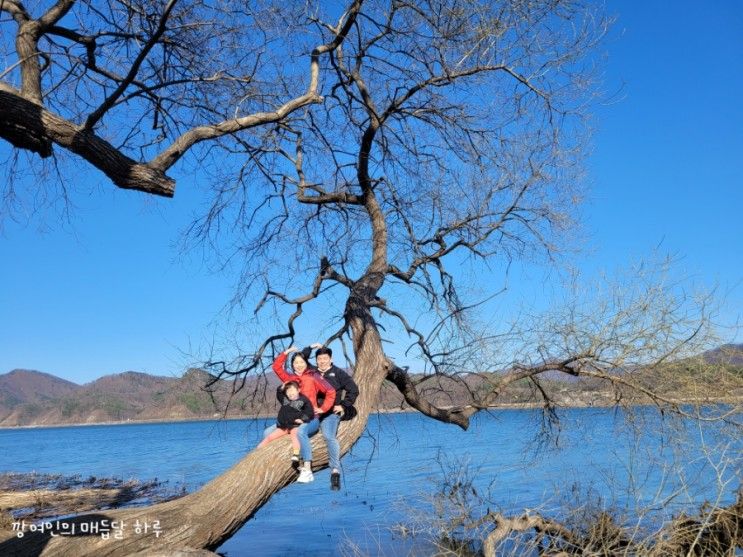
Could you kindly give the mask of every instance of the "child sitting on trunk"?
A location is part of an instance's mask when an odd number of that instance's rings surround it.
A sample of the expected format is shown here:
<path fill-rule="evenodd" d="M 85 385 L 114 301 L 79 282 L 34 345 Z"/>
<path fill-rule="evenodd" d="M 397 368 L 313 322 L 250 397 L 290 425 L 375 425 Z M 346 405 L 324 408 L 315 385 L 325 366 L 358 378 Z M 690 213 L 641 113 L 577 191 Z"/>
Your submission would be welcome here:
<path fill-rule="evenodd" d="M 276 423 L 277 429 L 265 438 L 258 446 L 259 448 L 276 439 L 290 434 L 293 452 L 291 458 L 293 465 L 298 466 L 299 462 L 299 452 L 300 446 L 296 428 L 303 423 L 310 422 L 314 417 L 314 407 L 308 398 L 300 393 L 297 381 L 289 381 L 277 389 L 277 398 L 281 404 L 278 414 Z"/>

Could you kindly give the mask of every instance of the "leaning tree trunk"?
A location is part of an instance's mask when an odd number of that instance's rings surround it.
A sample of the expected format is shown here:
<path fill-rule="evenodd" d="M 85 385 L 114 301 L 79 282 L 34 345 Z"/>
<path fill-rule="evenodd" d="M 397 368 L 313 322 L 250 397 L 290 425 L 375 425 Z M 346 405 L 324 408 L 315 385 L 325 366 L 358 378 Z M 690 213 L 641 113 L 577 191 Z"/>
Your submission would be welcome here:
<path fill-rule="evenodd" d="M 77 524 L 115 520 L 124 522 L 123 539 L 102 539 L 100 534 L 50 537 L 49 533 L 27 532 L 22 539 L 14 538 L 0 543 L 0 555 L 89 556 L 126 556 L 166 549 L 195 548 L 214 549 L 227 540 L 277 492 L 294 480 L 295 474 L 287 457 L 289 443 L 288 439 L 272 443 L 261 449 L 252 451 L 230 469 L 196 492 L 175 500 L 146 507 L 105 511 L 71 518 L 65 521 Z M 375 409 L 381 387 L 387 373 L 388 363 L 383 353 L 379 334 L 366 304 L 358 300 L 349 300 L 346 316 L 353 335 L 356 363 L 354 377 L 361 391 L 356 403 L 358 417 L 341 425 L 338 436 L 342 453 L 347 452 L 361 436 L 366 427 L 369 414 Z M 313 438 L 313 468 L 320 469 L 328 466 L 327 451 L 321 435 Z M 158 538 L 154 532 L 135 534 L 133 526 L 136 520 L 150 523 L 158 520 L 161 528 Z"/>

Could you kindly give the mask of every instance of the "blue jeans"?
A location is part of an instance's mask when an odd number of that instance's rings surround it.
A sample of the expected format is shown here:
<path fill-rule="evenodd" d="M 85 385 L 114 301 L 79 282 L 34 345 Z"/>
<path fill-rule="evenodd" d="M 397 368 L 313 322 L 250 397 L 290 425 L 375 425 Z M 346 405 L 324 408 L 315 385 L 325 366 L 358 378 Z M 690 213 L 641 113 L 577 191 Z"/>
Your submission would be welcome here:
<path fill-rule="evenodd" d="M 328 452 L 329 462 L 330 468 L 340 470 L 340 447 L 337 438 L 337 431 L 340 420 L 340 416 L 333 413 L 322 419 L 320 423 L 320 429 L 325 440 Z"/>
<path fill-rule="evenodd" d="M 300 444 L 300 455 L 303 460 L 308 462 L 312 460 L 312 450 L 309 438 L 318 432 L 319 428 L 319 419 L 316 415 L 310 422 L 304 423 L 298 427 L 297 434 Z M 264 430 L 264 438 L 277 429 L 277 425 L 272 425 Z"/>

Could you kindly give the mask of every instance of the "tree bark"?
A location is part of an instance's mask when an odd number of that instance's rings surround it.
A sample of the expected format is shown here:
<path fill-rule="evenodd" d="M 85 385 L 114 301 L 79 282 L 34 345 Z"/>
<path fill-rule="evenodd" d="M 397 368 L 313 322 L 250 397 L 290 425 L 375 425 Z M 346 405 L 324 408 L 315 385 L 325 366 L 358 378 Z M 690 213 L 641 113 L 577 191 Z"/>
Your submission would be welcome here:
<path fill-rule="evenodd" d="M 148 164 L 138 162 L 124 155 L 106 141 L 90 131 L 86 131 L 43 107 L 5 88 L 0 88 L 0 136 L 15 146 L 38 153 L 42 157 L 49 157 L 52 153 L 52 141 L 79 155 L 99 169 L 119 187 L 169 197 L 174 196 L 175 182 L 161 170 Z"/>

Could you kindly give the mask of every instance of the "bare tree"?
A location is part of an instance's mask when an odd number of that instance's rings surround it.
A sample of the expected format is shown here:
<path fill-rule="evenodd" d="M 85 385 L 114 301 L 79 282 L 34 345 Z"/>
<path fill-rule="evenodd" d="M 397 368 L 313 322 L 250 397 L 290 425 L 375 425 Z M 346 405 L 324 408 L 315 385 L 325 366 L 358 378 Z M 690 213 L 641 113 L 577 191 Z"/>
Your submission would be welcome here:
<path fill-rule="evenodd" d="M 229 0 L 213 5 L 200 1 L 134 2 L 112 0 L 103 4 L 72 0 L 61 0 L 34 15 L 20 0 L 2 0 L 0 10 L 4 17 L 2 43 L 6 60 L 14 60 L 0 75 L 0 136 L 15 147 L 50 158 L 54 144 L 73 152 L 103 172 L 116 186 L 172 197 L 176 182 L 165 173 L 196 145 L 230 136 L 248 148 L 250 129 L 280 122 L 297 109 L 323 101 L 318 92 L 321 60 L 344 40 L 357 15 L 361 2 L 351 2 L 334 27 L 329 25 L 328 42 L 282 54 L 286 64 L 297 69 L 292 57 L 308 52 L 306 70 L 293 83 L 276 77 L 273 57 L 266 55 L 276 37 L 268 37 L 262 27 L 273 18 L 295 19 L 303 6 L 275 14 L 271 4 L 254 8 Z"/>
<path fill-rule="evenodd" d="M 497 406 L 500 392 L 518 379 L 529 379 L 539 388 L 539 376 L 549 372 L 590 376 L 643 393 L 660 406 L 679 407 L 616 370 L 671 358 L 690 337 L 676 311 L 668 310 L 668 342 L 661 347 L 632 340 L 647 323 L 622 319 L 635 309 L 619 308 L 588 337 L 576 329 L 562 328 L 564 341 L 521 360 L 516 357 L 491 386 L 457 407 L 439 407 L 426 398 L 424 382 L 443 375 L 458 380 L 474 348 L 486 347 L 490 340 L 467 319 L 474 302 L 462 293 L 479 278 L 466 276 L 469 264 L 481 270 L 522 256 L 554 257 L 574 215 L 586 135 L 586 108 L 592 93 L 593 48 L 604 34 L 606 21 L 580 1 L 375 0 L 354 2 L 341 14 L 318 3 L 297 6 L 268 2 L 249 8 L 231 4 L 114 2 L 105 5 L 61 0 L 36 19 L 16 0 L 0 0 L 17 27 L 15 45 L 5 45 L 18 61 L 6 70 L 0 92 L 1 135 L 16 147 L 48 156 L 54 142 L 100 168 L 116 185 L 171 196 L 174 182 L 163 173 L 198 143 L 204 172 L 213 172 L 214 205 L 191 230 L 194 237 L 218 242 L 229 229 L 230 257 L 244 264 L 238 302 L 255 303 L 256 313 L 272 307 L 287 320 L 285 328 L 269 336 L 235 366 L 223 366 L 219 379 L 263 372 L 267 359 L 291 342 L 306 304 L 341 300 L 336 329 L 325 342 L 341 341 L 353 363 L 360 392 L 357 418 L 344 424 L 339 433 L 342 452 L 349 450 L 363 432 L 386 380 L 395 385 L 412 407 L 433 418 L 467 428 L 472 414 Z M 105 512 L 105 519 L 159 520 L 164 530 L 118 541 L 84 537 L 24 539 L 23 551 L 36 542 L 49 554 L 131 554 L 151 546 L 216 548 L 294 477 L 281 442 L 255 451 L 193 495 L 151 507 Z M 429 366 L 426 378 L 414 378 L 385 355 L 382 336 L 387 327 L 402 329 Z M 315 440 L 315 467 L 326 467 L 328 457 L 320 440 Z M 428 317 L 418 325 L 410 308 L 419 305 Z M 310 73 L 293 58 L 309 51 Z M 142 163 L 123 153 L 139 150 Z"/>
<path fill-rule="evenodd" d="M 555 501 L 545 502 L 544 508 L 526 509 L 519 516 L 500 511 L 498 502 L 476 477 L 483 473 L 462 462 L 440 462 L 443 472 L 439 490 L 425 498 L 420 508 L 412 510 L 410 522 L 396 526 L 402 535 L 423 538 L 438 549 L 437 554 L 457 556 L 481 554 L 486 557 L 518 555 L 566 556 L 573 555 L 641 555 L 649 557 L 678 555 L 733 556 L 743 545 L 743 494 L 739 489 L 730 494 L 729 489 L 735 474 L 718 475 L 717 494 L 711 500 L 695 504 L 692 513 L 667 511 L 660 517 L 657 509 L 664 509 L 668 501 L 653 501 L 640 510 L 640 515 L 627 515 L 626 511 L 601 501 L 598 493 L 589 493 L 587 502 L 582 495 L 576 497 L 574 485 L 567 502 Z M 740 456 L 726 456 L 716 451 L 711 456 L 714 468 L 739 467 Z"/>

